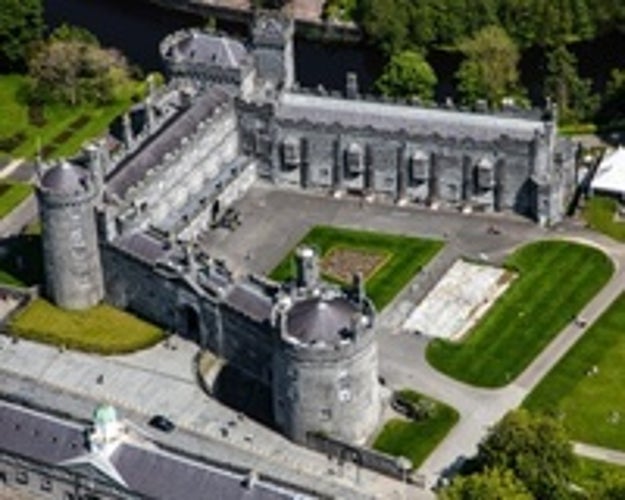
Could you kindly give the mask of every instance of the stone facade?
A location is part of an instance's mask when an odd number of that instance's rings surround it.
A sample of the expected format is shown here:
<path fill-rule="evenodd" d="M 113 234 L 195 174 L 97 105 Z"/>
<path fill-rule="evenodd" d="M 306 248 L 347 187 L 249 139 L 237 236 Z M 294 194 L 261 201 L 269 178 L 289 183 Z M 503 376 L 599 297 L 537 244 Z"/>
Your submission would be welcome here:
<path fill-rule="evenodd" d="M 556 137 L 553 113 L 531 116 L 461 112 L 360 99 L 355 79 L 349 77 L 346 97 L 294 92 L 292 22 L 260 15 L 253 27 L 250 47 L 218 34 L 184 31 L 171 35 L 160 45 L 171 81 L 162 89 L 151 88 L 148 98 L 111 127 L 110 133 L 71 165 L 55 166 L 40 174 L 39 190 L 49 297 L 64 308 L 89 307 L 101 298 L 103 281 L 107 300 L 197 342 L 271 390 L 275 423 L 291 438 L 304 443 L 308 434 L 320 432 L 351 442 L 363 442 L 377 425 L 380 409 L 373 307 L 362 293 L 361 279 L 346 291 L 320 282 L 314 256 L 307 249 L 299 253 L 298 279 L 284 286 L 259 276 L 235 277 L 225 264 L 206 254 L 196 243 L 259 176 L 277 184 L 426 205 L 522 213 L 547 226 L 561 220 L 573 178 L 573 149 Z"/>

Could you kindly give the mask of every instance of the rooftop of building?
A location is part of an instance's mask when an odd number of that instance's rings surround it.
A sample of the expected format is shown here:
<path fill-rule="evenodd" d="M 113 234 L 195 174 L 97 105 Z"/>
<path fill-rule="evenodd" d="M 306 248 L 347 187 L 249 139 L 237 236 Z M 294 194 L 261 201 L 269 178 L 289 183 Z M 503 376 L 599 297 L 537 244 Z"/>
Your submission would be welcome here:
<path fill-rule="evenodd" d="M 354 335 L 354 321 L 360 317 L 359 308 L 344 296 L 323 297 L 323 296 L 307 298 L 303 300 L 297 300 L 287 312 L 286 331 L 288 336 L 304 344 L 335 344 Z"/>
<path fill-rule="evenodd" d="M 236 69 L 248 64 L 249 60 L 249 53 L 241 42 L 230 37 L 198 30 L 185 30 L 176 33 L 166 39 L 163 56 L 176 61 L 184 61 L 194 64 L 200 64 L 223 68 Z"/>
<path fill-rule="evenodd" d="M 88 172 L 82 167 L 68 161 L 64 161 L 55 165 L 51 168 L 45 171 L 42 176 L 40 181 L 41 187 L 52 192 L 60 194 L 72 194 L 84 192 L 88 190 Z"/>
<path fill-rule="evenodd" d="M 214 498 L 227 499 L 278 500 L 294 498 L 307 499 L 312 497 L 288 486 L 284 486 L 246 471 L 210 463 L 205 460 L 163 449 L 148 441 L 144 446 L 141 440 L 125 439 L 120 441 L 109 455 L 108 451 L 100 456 L 89 450 L 85 435 L 85 426 L 38 411 L 22 407 L 8 402 L 0 401 L 0 449 L 38 463 L 56 466 L 65 464 L 80 474 L 79 464 L 90 465 L 105 473 L 113 473 L 111 479 L 124 481 L 122 486 L 149 498 L 167 498 L 204 499 L 209 491 Z M 112 407 L 106 406 L 96 411 L 107 419 L 115 416 Z M 104 460 L 106 467 L 102 466 Z"/>
<path fill-rule="evenodd" d="M 504 134 L 514 139 L 531 140 L 537 131 L 543 131 L 544 124 L 542 120 L 497 114 L 490 114 L 414 106 L 389 102 L 345 99 L 332 96 L 325 96 L 303 93 L 288 92 L 282 95 L 276 113 L 279 120 L 308 121 L 315 124 L 330 125 L 335 124 L 357 128 L 372 127 L 378 130 L 393 131 L 405 130 L 412 134 L 439 134 L 443 136 L 469 137 L 473 140 L 495 140 Z"/>

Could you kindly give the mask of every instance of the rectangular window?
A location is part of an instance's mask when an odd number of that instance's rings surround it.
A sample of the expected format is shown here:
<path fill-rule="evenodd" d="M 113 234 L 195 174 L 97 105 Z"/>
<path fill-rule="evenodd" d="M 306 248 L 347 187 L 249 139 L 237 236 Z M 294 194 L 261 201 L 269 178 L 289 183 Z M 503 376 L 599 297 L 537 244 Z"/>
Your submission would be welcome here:
<path fill-rule="evenodd" d="M 16 475 L 16 482 L 20 484 L 28 484 L 28 473 L 25 471 L 18 471 Z"/>

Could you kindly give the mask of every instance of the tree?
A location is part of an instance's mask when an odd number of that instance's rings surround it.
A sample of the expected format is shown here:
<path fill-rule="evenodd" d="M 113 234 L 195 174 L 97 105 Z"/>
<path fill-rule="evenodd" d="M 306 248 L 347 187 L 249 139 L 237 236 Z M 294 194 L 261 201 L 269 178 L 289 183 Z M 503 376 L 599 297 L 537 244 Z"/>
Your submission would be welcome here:
<path fill-rule="evenodd" d="M 625 70 L 620 70 L 616 69 L 611 72 L 611 77 L 608 83 L 603 97 L 601 101 L 601 106 L 597 115 L 597 120 L 603 124 L 625 120 Z"/>
<path fill-rule="evenodd" d="M 81 29 L 64 26 L 52 34 L 47 42 L 43 44 L 29 61 L 29 72 L 32 82 L 31 99 L 43 102 L 62 102 L 73 105 L 85 102 L 108 103 L 117 98 L 117 93 L 128 82 L 129 74 L 128 66 L 123 56 L 115 50 L 101 48 L 94 37 Z"/>
<path fill-rule="evenodd" d="M 544 86 L 544 97 L 550 97 L 556 100 L 560 113 L 560 122 L 565 123 L 577 122 L 590 119 L 596 110 L 598 101 L 596 96 L 591 95 L 591 80 L 581 78 L 577 72 L 577 58 L 562 43 L 547 54 L 547 73 Z"/>
<path fill-rule="evenodd" d="M 517 68 L 520 56 L 516 45 L 502 28 L 497 26 L 489 26 L 479 31 L 473 38 L 464 40 L 460 45 L 460 49 L 465 57 L 456 75 L 459 82 L 459 90 L 465 103 L 472 105 L 479 99 L 485 99 L 491 106 L 498 107 L 504 97 L 519 93 L 519 80 Z"/>
<path fill-rule="evenodd" d="M 44 26 L 42 0 L 0 0 L 0 68 L 9 70 L 22 69 L 25 65 L 28 54 L 33 44 L 41 40 Z"/>
<path fill-rule="evenodd" d="M 425 59 L 421 53 L 409 50 L 407 50 L 392 56 L 383 73 L 376 83 L 377 88 L 386 96 L 397 97 L 418 97 L 425 100 L 430 100 L 433 98 L 434 88 L 437 82 L 437 78 L 432 68 Z"/>
<path fill-rule="evenodd" d="M 528 491 L 521 481 L 509 470 L 497 468 L 485 469 L 485 471 L 467 476 L 457 476 L 450 485 L 439 493 L 439 500 L 532 500 L 533 496 Z"/>
<path fill-rule="evenodd" d="M 411 10 L 410 0 L 362 0 L 361 11 L 362 11 L 361 22 L 364 29 L 372 40 L 376 42 L 383 52 L 390 56 L 405 48 L 408 43 L 409 27 L 407 13 Z"/>
<path fill-rule="evenodd" d="M 510 469 L 516 476 L 537 499 L 552 500 L 570 498 L 568 487 L 576 461 L 570 442 L 561 422 L 549 416 L 535 416 L 524 410 L 518 410 L 507 414 L 490 432 L 484 441 L 480 444 L 476 462 L 479 469 L 497 468 Z"/>

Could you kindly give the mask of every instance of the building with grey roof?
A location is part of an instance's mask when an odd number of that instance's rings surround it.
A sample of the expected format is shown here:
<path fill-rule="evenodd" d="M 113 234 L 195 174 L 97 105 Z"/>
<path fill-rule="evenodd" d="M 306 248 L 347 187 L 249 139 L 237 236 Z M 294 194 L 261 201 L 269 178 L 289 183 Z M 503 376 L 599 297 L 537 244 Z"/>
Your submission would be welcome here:
<path fill-rule="evenodd" d="M 284 286 L 261 276 L 235 277 L 226 264 L 217 260 L 194 244 L 258 178 L 300 189 L 467 211 L 516 212 L 545 225 L 557 223 L 563 215 L 573 180 L 574 152 L 570 143 L 557 137 L 554 109 L 539 113 L 468 112 L 361 98 L 352 76 L 345 96 L 295 90 L 293 67 L 293 25 L 288 19 L 261 15 L 255 20 L 249 45 L 219 34 L 185 30 L 168 36 L 159 47 L 169 70 L 169 84 L 157 90 L 152 84 L 148 98 L 115 123 L 113 132 L 85 151 L 85 168 L 63 163 L 40 171 L 39 193 L 49 297 L 65 308 L 87 308 L 101 299 L 104 291 L 106 300 L 191 339 L 265 386 L 271 394 L 272 418 L 278 428 L 299 443 L 319 433 L 352 442 L 364 442 L 377 426 L 380 411 L 374 309 L 362 292 L 362 279 L 343 289 L 320 281 L 315 256 L 310 250 L 299 251 L 297 280 Z"/>
<path fill-rule="evenodd" d="M 130 428 L 127 423 L 119 418 L 114 408 L 105 405 L 96 409 L 92 423 L 88 426 L 39 411 L 0 401 L 0 482 L 25 492 L 32 498 L 68 500 L 73 499 L 132 499 L 145 498 L 166 500 L 219 498 L 225 500 L 287 500 L 291 499 L 304 500 L 317 498 L 314 493 L 274 481 L 255 472 L 184 454 L 180 451 L 163 448 Z"/>

